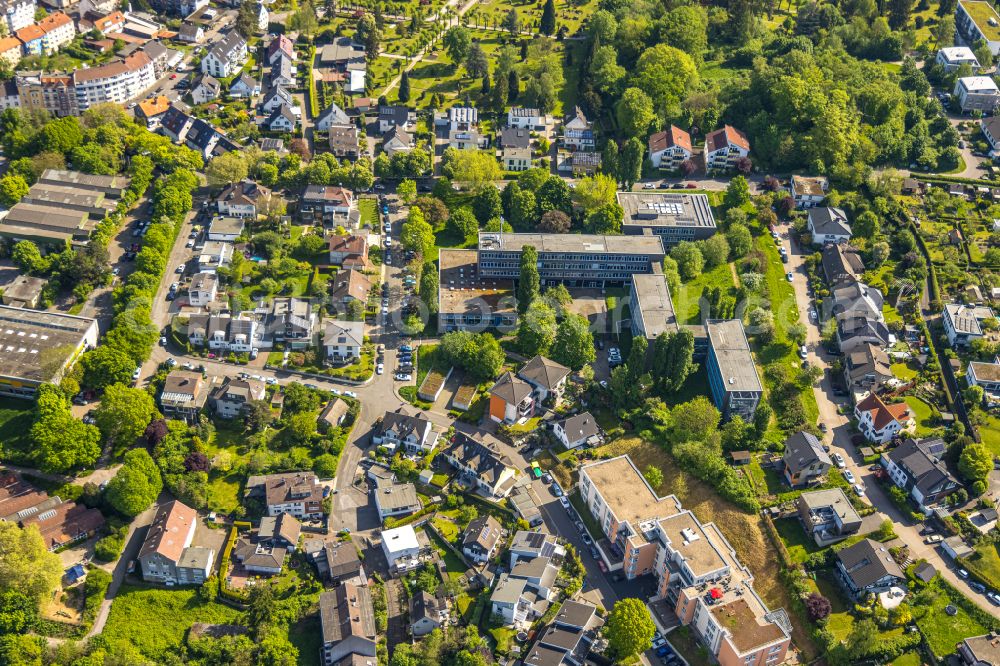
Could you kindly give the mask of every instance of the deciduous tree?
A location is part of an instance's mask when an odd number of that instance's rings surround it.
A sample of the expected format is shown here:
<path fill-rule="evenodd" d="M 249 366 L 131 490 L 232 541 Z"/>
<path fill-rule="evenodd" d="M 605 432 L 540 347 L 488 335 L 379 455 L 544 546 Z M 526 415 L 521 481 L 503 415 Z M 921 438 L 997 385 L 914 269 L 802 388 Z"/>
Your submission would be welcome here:
<path fill-rule="evenodd" d="M 577 370 L 594 361 L 596 357 L 592 336 L 587 319 L 574 313 L 567 313 L 559 324 L 552 348 L 552 359 L 572 369 Z"/>
<path fill-rule="evenodd" d="M 130 445 L 145 432 L 146 427 L 158 413 L 151 395 L 144 390 L 119 384 L 114 384 L 106 388 L 95 416 L 98 427 L 106 438 L 119 444 Z"/>
<path fill-rule="evenodd" d="M 609 646 L 619 662 L 626 662 L 637 655 L 650 649 L 655 631 L 655 626 L 649 611 L 643 602 L 636 598 L 626 598 L 618 600 L 608 615 L 604 630 L 604 635 L 608 640 Z"/>

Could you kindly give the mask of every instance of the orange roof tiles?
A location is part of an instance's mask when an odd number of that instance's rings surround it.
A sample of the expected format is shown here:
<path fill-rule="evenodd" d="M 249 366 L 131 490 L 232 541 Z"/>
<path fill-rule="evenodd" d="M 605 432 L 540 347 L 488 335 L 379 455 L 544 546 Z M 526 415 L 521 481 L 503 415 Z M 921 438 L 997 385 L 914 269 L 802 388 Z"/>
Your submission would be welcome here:
<path fill-rule="evenodd" d="M 901 423 L 909 413 L 908 406 L 904 403 L 899 403 L 890 405 L 886 405 L 876 394 L 872 393 L 857 405 L 858 412 L 870 412 L 874 428 L 879 431 L 889 424 L 894 420 Z"/>

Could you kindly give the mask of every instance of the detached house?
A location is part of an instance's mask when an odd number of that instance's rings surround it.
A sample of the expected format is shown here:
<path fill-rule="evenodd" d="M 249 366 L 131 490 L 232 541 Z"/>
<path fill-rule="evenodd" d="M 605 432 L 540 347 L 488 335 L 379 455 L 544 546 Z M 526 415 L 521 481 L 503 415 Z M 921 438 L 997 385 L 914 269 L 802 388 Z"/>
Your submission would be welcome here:
<path fill-rule="evenodd" d="M 400 126 L 394 126 L 385 132 L 382 137 L 382 149 L 390 158 L 397 153 L 409 151 L 415 149 L 415 141 L 410 133 Z"/>
<path fill-rule="evenodd" d="M 502 526 L 492 515 L 485 515 L 472 520 L 466 528 L 462 546 L 462 552 L 470 560 L 477 563 L 488 562 L 496 554 L 503 533 Z"/>
<path fill-rule="evenodd" d="M 563 146 L 569 151 L 584 150 L 594 150 L 596 143 L 591 124 L 581 109 L 577 106 L 572 114 L 564 120 L 563 129 Z"/>
<path fill-rule="evenodd" d="M 939 50 L 935 58 L 935 62 L 942 65 L 946 72 L 950 73 L 955 71 L 960 68 L 962 64 L 969 64 L 973 71 L 980 69 L 980 64 L 973 51 L 968 47 L 946 47 Z"/>
<path fill-rule="evenodd" d="M 211 548 L 191 547 L 196 528 L 198 517 L 195 510 L 175 500 L 162 505 L 158 508 L 139 553 L 138 558 L 144 580 L 169 585 L 201 585 L 210 576 L 215 553 Z"/>
<path fill-rule="evenodd" d="M 825 244 L 822 253 L 822 267 L 827 284 L 833 289 L 859 280 L 866 269 L 858 250 L 845 244 Z"/>
<path fill-rule="evenodd" d="M 452 443 L 441 454 L 459 472 L 461 481 L 475 489 L 487 498 L 497 499 L 505 497 L 509 494 L 516 480 L 517 472 L 511 460 L 501 452 L 497 444 L 489 441 L 488 435 L 469 435 L 460 432 L 455 435 Z"/>
<path fill-rule="evenodd" d="M 321 131 L 329 131 L 333 125 L 345 126 L 351 125 L 351 120 L 343 110 L 336 104 L 332 103 L 328 108 L 321 112 L 315 121 L 315 128 Z"/>
<path fill-rule="evenodd" d="M 855 417 L 858 422 L 858 428 L 868 441 L 879 444 L 883 444 L 892 440 L 894 436 L 912 425 L 913 421 L 906 403 L 900 403 L 889 405 L 883 402 L 879 396 L 873 393 L 857 404 L 855 408 Z"/>
<path fill-rule="evenodd" d="M 489 416 L 493 421 L 512 424 L 523 418 L 530 418 L 534 412 L 534 399 L 533 387 L 510 372 L 508 372 L 501 376 L 490 390 Z"/>
<path fill-rule="evenodd" d="M 907 588 L 906 578 L 901 568 L 892 557 L 885 545 L 870 539 L 865 539 L 838 552 L 836 565 L 839 576 L 846 589 L 853 599 L 860 600 L 868 593 L 878 594 L 887 591 L 893 587 Z"/>
<path fill-rule="evenodd" d="M 784 476 L 789 485 L 794 487 L 807 485 L 820 478 L 824 477 L 832 466 L 832 461 L 819 440 L 812 434 L 801 430 L 787 438 L 782 459 L 784 464 Z"/>
<path fill-rule="evenodd" d="M 356 160 L 359 154 L 359 130 L 353 125 L 331 125 L 328 130 L 328 143 L 330 151 L 335 157 Z"/>
<path fill-rule="evenodd" d="M 980 119 L 980 129 L 983 135 L 989 143 L 991 147 L 990 156 L 993 157 L 1000 153 L 1000 117 L 996 116 L 988 116 Z"/>
<path fill-rule="evenodd" d="M 330 227 L 341 225 L 347 227 L 352 226 L 353 218 L 357 217 L 354 195 L 350 190 L 339 186 L 310 185 L 305 188 L 300 198 L 299 207 L 299 216 L 304 224 L 320 224 Z"/>
<path fill-rule="evenodd" d="M 841 487 L 801 493 L 796 502 L 799 518 L 805 530 L 819 546 L 824 547 L 853 535 L 860 531 L 862 520 Z"/>
<path fill-rule="evenodd" d="M 750 145 L 747 136 L 741 131 L 728 125 L 706 135 L 705 144 L 705 165 L 707 170 L 729 170 L 734 168 L 739 160 L 748 156 L 750 152 Z"/>
<path fill-rule="evenodd" d="M 446 625 L 449 615 L 446 600 L 437 597 L 423 590 L 419 590 L 411 596 L 409 604 L 409 615 L 411 631 L 414 637 L 420 637 Z"/>
<path fill-rule="evenodd" d="M 333 236 L 328 241 L 329 263 L 346 268 L 363 268 L 367 266 L 368 260 L 368 247 L 367 236 L 360 234 L 352 234 L 341 236 Z"/>
<path fill-rule="evenodd" d="M 829 184 L 828 178 L 822 177 L 808 177 L 793 175 L 791 178 L 791 192 L 797 208 L 802 209 L 811 208 L 820 205 L 825 198 Z"/>
<path fill-rule="evenodd" d="M 380 134 L 384 134 L 397 127 L 399 127 L 405 130 L 413 126 L 416 121 L 416 114 L 414 110 L 402 106 L 380 105 L 378 108 L 378 129 Z"/>
<path fill-rule="evenodd" d="M 972 306 L 950 303 L 945 305 L 943 315 L 943 324 L 949 343 L 953 347 L 967 347 L 973 340 L 984 337 L 983 322 L 988 319 L 992 319 L 996 316 L 989 307 L 981 306 Z"/>
<path fill-rule="evenodd" d="M 267 64 L 272 65 L 278 60 L 283 57 L 294 61 L 295 57 L 294 45 L 291 39 L 281 33 L 272 39 L 268 45 L 266 56 Z"/>
<path fill-rule="evenodd" d="M 262 89 L 260 81 L 254 78 L 245 72 L 243 72 L 230 84 L 229 91 L 230 96 L 237 98 L 250 98 L 255 97 L 261 93 Z"/>
<path fill-rule="evenodd" d="M 996 357 L 992 363 L 988 363 L 972 361 L 967 366 L 966 378 L 969 386 L 978 386 L 983 389 L 986 401 L 989 405 L 1000 402 L 1000 357 Z"/>
<path fill-rule="evenodd" d="M 854 349 L 859 345 L 869 343 L 879 346 L 884 346 L 888 344 L 889 332 L 884 322 L 865 313 L 844 312 L 836 315 L 837 338 L 840 351 L 845 353 Z"/>
<path fill-rule="evenodd" d="M 201 411 L 206 405 L 209 395 L 211 386 L 209 382 L 203 379 L 201 373 L 179 370 L 175 370 L 166 377 L 160 397 L 160 403 L 164 416 L 181 420 L 191 423 L 196 422 Z"/>
<path fill-rule="evenodd" d="M 203 74 L 196 79 L 191 89 L 191 93 L 192 99 L 195 104 L 204 104 L 210 102 L 219 98 L 221 93 L 221 85 L 219 81 L 211 75 Z"/>
<path fill-rule="evenodd" d="M 907 439 L 904 443 L 893 449 L 882 453 L 881 464 L 894 484 L 908 494 L 922 511 L 929 514 L 933 506 L 941 502 L 945 497 L 958 489 L 961 485 L 948 471 L 941 459 L 946 450 L 946 444 L 940 439 L 925 439 L 921 440 Z"/>
<path fill-rule="evenodd" d="M 561 442 L 566 449 L 573 449 L 587 444 L 596 445 L 601 443 L 601 431 L 594 417 L 588 412 L 581 413 L 553 423 L 552 428 L 553 435 Z"/>
<path fill-rule="evenodd" d="M 270 190 L 250 180 L 245 180 L 227 185 L 222 191 L 216 201 L 217 210 L 220 215 L 242 218 L 257 219 L 259 213 L 258 204 L 262 199 L 270 196 Z"/>
<path fill-rule="evenodd" d="M 846 243 L 853 234 L 845 212 L 841 208 L 823 207 L 809 208 L 807 227 L 811 235 L 813 244 L 836 243 Z"/>
<path fill-rule="evenodd" d="M 323 515 L 322 507 L 323 489 L 314 473 L 310 472 L 297 472 L 299 473 L 270 475 L 263 478 L 263 494 L 268 516 L 276 516 L 287 513 L 299 519 L 321 519 Z"/>
<path fill-rule="evenodd" d="M 571 372 L 569 368 L 540 355 L 536 355 L 522 366 L 517 376 L 531 385 L 538 400 L 544 402 L 551 396 L 557 404 L 561 398 L 565 389 L 567 378 Z"/>
<path fill-rule="evenodd" d="M 671 124 L 669 130 L 655 133 L 650 136 L 648 140 L 649 157 L 654 167 L 669 170 L 677 170 L 684 161 L 691 159 L 693 152 L 690 134 Z"/>
<path fill-rule="evenodd" d="M 209 51 L 201 61 L 201 72 L 217 78 L 227 78 L 233 75 L 241 68 L 248 58 L 247 42 L 241 37 L 237 31 L 233 30 L 218 41 Z"/>
<path fill-rule="evenodd" d="M 323 335 L 323 344 L 328 361 L 342 363 L 359 359 L 364 341 L 362 322 L 353 322 L 326 320 L 324 324 Z"/>
<path fill-rule="evenodd" d="M 512 570 L 519 561 L 531 561 L 538 557 L 550 558 L 554 562 L 561 562 L 565 555 L 565 548 L 559 544 L 553 536 L 542 532 L 519 530 L 515 534 L 508 552 L 509 558 L 509 566 Z"/>
<path fill-rule="evenodd" d="M 877 390 L 894 377 L 892 373 L 889 358 L 885 351 L 871 343 L 862 343 L 844 356 L 844 370 L 846 384 L 849 390 Z"/>
<path fill-rule="evenodd" d="M 190 306 L 197 307 L 205 307 L 214 302 L 218 295 L 218 276 L 214 273 L 209 273 L 197 273 L 192 279 L 188 289 L 188 300 Z"/>
<path fill-rule="evenodd" d="M 352 269 L 338 272 L 331 284 L 331 295 L 334 303 L 346 305 L 353 300 L 366 303 L 372 288 L 373 284 L 361 271 Z"/>
<path fill-rule="evenodd" d="M 370 589 L 365 585 L 357 585 L 353 583 L 343 583 L 331 591 L 323 592 L 320 596 L 320 614 L 322 643 L 321 654 L 323 666 L 364 666 L 377 661 L 376 652 L 377 634 Z"/>
<path fill-rule="evenodd" d="M 400 409 L 394 412 L 386 412 L 380 423 L 376 424 L 372 434 L 372 442 L 377 445 L 385 446 L 394 450 L 398 447 L 402 447 L 408 453 L 426 453 L 432 451 L 437 443 L 437 433 L 434 432 L 432 423 L 422 415 L 411 415 L 404 412 Z"/>
<path fill-rule="evenodd" d="M 517 107 L 513 107 L 508 110 L 507 127 L 541 132 L 545 130 L 547 121 L 547 117 L 535 108 Z"/>
<path fill-rule="evenodd" d="M 222 418 L 234 418 L 242 414 L 250 402 L 263 399 L 265 394 L 265 383 L 255 379 L 248 379 L 244 380 L 227 377 L 221 386 L 212 393 L 211 398 L 215 408 L 216 414 Z"/>
<path fill-rule="evenodd" d="M 311 301 L 307 299 L 281 297 L 274 299 L 269 313 L 266 319 L 265 336 L 270 336 L 273 342 L 285 342 L 287 346 L 293 349 L 304 349 L 311 346 L 317 318 L 317 314 L 313 311 Z"/>
<path fill-rule="evenodd" d="M 374 503 L 380 519 L 384 520 L 389 517 L 408 515 L 419 511 L 422 506 L 417 493 L 415 485 L 411 483 L 395 484 L 391 482 L 382 482 L 372 491 L 374 496 Z"/>
<path fill-rule="evenodd" d="M 517 172 L 531 168 L 532 162 L 531 137 L 528 130 L 515 127 L 501 129 L 500 139 L 502 164 L 505 171 Z"/>
<path fill-rule="evenodd" d="M 1000 90 L 992 78 L 988 76 L 971 76 L 957 79 L 953 93 L 963 113 L 978 111 L 984 113 L 992 113 L 1000 103 Z"/>
<path fill-rule="evenodd" d="M 264 121 L 263 126 L 268 130 L 274 132 L 293 132 L 298 126 L 298 116 L 294 113 L 293 107 L 283 104 L 273 110 L 268 118 Z"/>

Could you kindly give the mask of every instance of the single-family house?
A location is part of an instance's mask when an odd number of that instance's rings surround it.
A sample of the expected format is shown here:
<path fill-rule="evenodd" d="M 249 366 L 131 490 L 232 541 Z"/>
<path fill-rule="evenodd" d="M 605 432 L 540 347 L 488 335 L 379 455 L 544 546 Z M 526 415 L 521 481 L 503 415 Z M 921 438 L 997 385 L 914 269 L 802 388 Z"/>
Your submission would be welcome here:
<path fill-rule="evenodd" d="M 328 242 L 329 263 L 345 268 L 366 268 L 368 261 L 368 247 L 367 236 L 362 234 L 349 234 L 347 235 L 336 235 L 331 237 Z"/>
<path fill-rule="evenodd" d="M 884 321 L 883 309 L 884 297 L 881 291 L 859 281 L 843 284 L 833 289 L 829 310 L 834 316 L 845 312 L 857 315 L 862 315 L 880 322 Z"/>
<path fill-rule="evenodd" d="M 354 195 L 350 190 L 341 186 L 313 185 L 308 185 L 300 196 L 299 207 L 299 216 L 304 224 L 324 225 L 328 227 L 335 227 L 341 225 L 347 227 L 352 226 L 352 215 L 357 213 Z"/>
<path fill-rule="evenodd" d="M 504 170 L 513 172 L 526 170 L 531 168 L 532 160 L 531 139 L 529 130 L 517 127 L 502 128 L 500 135 L 501 159 Z"/>
<path fill-rule="evenodd" d="M 515 106 L 508 110 L 507 123 L 507 127 L 539 132 L 544 131 L 547 123 L 547 117 L 536 108 L 532 108 Z"/>
<path fill-rule="evenodd" d="M 813 434 L 804 431 L 800 431 L 788 437 L 785 442 L 785 449 L 782 457 L 785 479 L 792 487 L 805 486 L 825 476 L 832 465 L 832 461 L 820 442 Z"/>
<path fill-rule="evenodd" d="M 883 444 L 892 440 L 896 435 L 910 427 L 914 422 L 906 403 L 900 403 L 888 405 L 875 393 L 871 393 L 856 405 L 854 411 L 858 424 L 858 428 L 868 441 L 879 444 Z"/>
<path fill-rule="evenodd" d="M 570 151 L 582 150 L 587 151 L 594 150 L 596 145 L 595 138 L 591 123 L 578 105 L 572 114 L 566 117 L 563 124 L 563 146 Z"/>
<path fill-rule="evenodd" d="M 552 423 L 552 433 L 566 449 L 573 449 L 586 445 L 598 445 L 602 443 L 601 436 L 601 430 L 593 416 L 586 411 Z"/>
<path fill-rule="evenodd" d="M 541 355 L 536 355 L 524 364 L 518 372 L 517 376 L 531 385 L 538 401 L 543 402 L 547 401 L 551 396 L 557 405 L 564 392 L 566 382 L 571 370 L 564 366 Z"/>
<path fill-rule="evenodd" d="M 399 409 L 393 412 L 386 411 L 380 422 L 375 425 L 372 434 L 372 442 L 377 445 L 387 446 L 393 450 L 401 446 L 408 453 L 426 453 L 432 451 L 437 444 L 438 434 L 434 431 L 432 422 L 421 414 L 411 415 Z"/>
<path fill-rule="evenodd" d="M 283 103 L 273 110 L 267 119 L 263 121 L 263 126 L 268 130 L 274 132 L 293 132 L 298 126 L 298 117 L 294 112 L 292 107 Z"/>
<path fill-rule="evenodd" d="M 409 603 L 409 617 L 411 631 L 414 637 L 423 636 L 446 625 L 449 617 L 447 602 L 442 598 L 437 597 L 424 590 L 419 590 L 411 596 Z"/>
<path fill-rule="evenodd" d="M 488 414 L 491 419 L 496 422 L 512 424 L 523 418 L 530 418 L 534 412 L 534 390 L 532 386 L 509 371 L 501 376 L 489 391 L 490 398 Z"/>
<path fill-rule="evenodd" d="M 564 547 L 560 545 L 554 536 L 538 531 L 519 530 L 515 533 L 508 552 L 509 560 L 509 568 L 513 569 L 520 561 L 531 561 L 538 557 L 545 557 L 556 563 L 560 562 L 565 555 L 566 551 Z"/>
<path fill-rule="evenodd" d="M 419 556 L 421 549 L 415 530 L 411 525 L 405 525 L 397 528 L 381 531 L 382 547 L 390 569 L 396 571 L 406 571 L 419 566 L 420 562 Z"/>
<path fill-rule="evenodd" d="M 359 131 L 357 127 L 353 125 L 331 125 L 328 130 L 328 145 L 330 151 L 336 158 L 354 160 L 359 156 Z"/>
<path fill-rule="evenodd" d="M 484 433 L 468 434 L 460 432 L 455 435 L 452 443 L 440 453 L 448 463 L 459 472 L 458 480 L 476 490 L 488 498 L 496 499 L 506 497 L 514 486 L 517 474 L 512 461 L 502 453 L 497 442 L 492 441 L 491 436 Z"/>
<path fill-rule="evenodd" d="M 831 243 L 824 245 L 821 256 L 823 272 L 828 286 L 832 289 L 859 280 L 864 272 L 865 267 L 858 250 L 846 244 L 838 243 Z"/>
<path fill-rule="evenodd" d="M 268 576 L 281 574 L 287 551 L 284 547 L 274 546 L 267 542 L 246 538 L 239 538 L 232 549 L 232 556 L 248 573 Z"/>
<path fill-rule="evenodd" d="M 229 93 L 231 97 L 238 98 L 251 98 L 255 97 L 261 93 L 262 89 L 260 81 L 251 76 L 247 73 L 243 72 L 234 79 L 229 88 Z"/>
<path fill-rule="evenodd" d="M 345 306 L 351 301 L 357 301 L 363 304 L 367 301 L 373 285 L 366 275 L 359 270 L 350 269 L 338 272 L 331 282 L 331 294 L 333 303 Z"/>
<path fill-rule="evenodd" d="M 395 484 L 395 483 L 379 483 L 372 491 L 375 502 L 375 506 L 379 516 L 383 521 L 387 518 L 412 514 L 420 510 L 422 506 L 414 484 L 410 483 Z"/>
<path fill-rule="evenodd" d="M 995 315 L 989 307 L 983 306 L 971 306 L 953 303 L 949 303 L 944 305 L 943 318 L 943 324 L 949 343 L 953 347 L 967 347 L 974 339 L 978 339 L 984 336 L 983 324 L 985 320 L 994 319 Z"/>
<path fill-rule="evenodd" d="M 1000 357 L 996 357 L 992 363 L 972 361 L 967 365 L 966 379 L 969 386 L 979 386 L 983 391 L 985 400 L 990 406 L 1000 402 Z"/>
<path fill-rule="evenodd" d="M 379 133 L 383 135 L 397 126 L 405 130 L 413 126 L 416 121 L 416 114 L 414 110 L 403 106 L 383 105 L 379 105 L 378 110 L 378 127 Z"/>
<path fill-rule="evenodd" d="M 242 217 L 220 215 L 213 218 L 208 226 L 207 233 L 207 237 L 209 241 L 218 241 L 230 243 L 235 242 L 242 234 L 245 228 L 245 219 Z"/>
<path fill-rule="evenodd" d="M 175 370 L 166 376 L 160 396 L 160 405 L 164 416 L 193 423 L 197 422 L 200 413 L 207 403 L 211 388 L 211 382 L 203 378 L 202 373 L 179 370 Z"/>
<path fill-rule="evenodd" d="M 845 212 L 841 208 L 825 207 L 814 207 L 809 209 L 807 227 L 812 237 L 813 244 L 838 243 L 846 243 L 853 234 Z"/>
<path fill-rule="evenodd" d="M 934 506 L 940 503 L 944 498 L 957 490 L 961 486 L 941 460 L 946 450 L 946 445 L 940 438 L 915 440 L 909 439 L 899 446 L 881 454 L 881 465 L 895 485 L 905 491 L 922 511 L 929 514 Z"/>
<path fill-rule="evenodd" d="M 397 153 L 413 150 L 415 146 L 415 141 L 411 134 L 402 127 L 397 125 L 392 127 L 383 134 L 382 139 L 382 149 L 390 158 Z"/>
<path fill-rule="evenodd" d="M 825 198 L 829 184 L 827 177 L 810 177 L 794 175 L 791 178 L 791 190 L 792 196 L 797 208 L 802 209 L 811 208 L 820 205 Z"/>
<path fill-rule="evenodd" d="M 470 560 L 477 563 L 485 563 L 492 559 L 501 543 L 503 532 L 501 524 L 491 515 L 486 514 L 471 521 L 466 528 L 462 544 L 462 552 Z"/>
<path fill-rule="evenodd" d="M 265 516 L 261 518 L 257 534 L 258 540 L 276 547 L 284 548 L 290 552 L 296 551 L 301 533 L 301 522 L 289 513 L 282 513 L 275 516 Z"/>
<path fill-rule="evenodd" d="M 261 200 L 271 196 L 271 191 L 251 180 L 244 180 L 227 185 L 215 200 L 218 213 L 224 216 L 254 220 L 258 217 Z M 226 240 L 222 238 L 211 238 L 211 240 Z"/>
<path fill-rule="evenodd" d="M 324 320 L 323 343 L 326 359 L 331 362 L 342 363 L 354 361 L 360 358 L 362 347 L 364 343 L 363 322 L 354 322 L 330 320 Z"/>
<path fill-rule="evenodd" d="M 860 344 L 845 355 L 843 362 L 846 386 L 851 390 L 861 391 L 868 390 L 877 390 L 894 377 L 888 356 L 882 348 L 869 342 Z"/>
<path fill-rule="evenodd" d="M 331 590 L 320 594 L 321 648 L 321 657 L 323 666 L 364 666 L 367 662 L 377 662 L 377 638 L 376 623 L 369 586 L 346 582 Z"/>
<path fill-rule="evenodd" d="M 861 344 L 870 343 L 880 347 L 888 344 L 889 332 L 885 322 L 863 313 L 844 312 L 836 315 L 837 339 L 840 351 L 846 353 Z"/>
<path fill-rule="evenodd" d="M 227 377 L 223 382 L 211 395 L 211 400 L 217 415 L 223 418 L 234 418 L 241 415 L 251 402 L 263 399 L 265 394 L 265 383 L 255 379 L 242 379 Z"/>
<path fill-rule="evenodd" d="M 351 124 L 351 121 L 347 114 L 335 103 L 331 103 L 331 105 L 321 112 L 315 121 L 315 128 L 321 131 L 328 131 L 332 125 L 346 126 Z"/>
<path fill-rule="evenodd" d="M 905 575 L 884 544 L 869 539 L 865 539 L 850 547 L 842 549 L 836 555 L 836 566 L 841 581 L 852 598 L 860 600 L 868 593 L 879 594 L 895 587 L 906 589 L 907 585 Z"/>
<path fill-rule="evenodd" d="M 202 25 L 188 22 L 184 22 L 177 31 L 177 39 L 182 42 L 193 44 L 199 44 L 203 42 L 205 38 L 204 29 Z"/>
<path fill-rule="evenodd" d="M 196 78 L 194 83 L 191 88 L 191 95 L 192 99 L 195 104 L 204 104 L 210 102 L 219 98 L 221 94 L 221 83 L 214 77 L 207 74 L 202 74 Z"/>
<path fill-rule="evenodd" d="M 269 42 L 266 53 L 267 64 L 272 65 L 279 59 L 283 57 L 291 60 L 295 60 L 295 54 L 294 45 L 291 39 L 283 34 L 278 34 Z"/>
<path fill-rule="evenodd" d="M 350 408 L 346 401 L 338 397 L 329 400 L 317 417 L 317 423 L 318 427 L 321 432 L 328 432 L 334 428 L 339 427 L 347 418 Z"/>
<path fill-rule="evenodd" d="M 193 276 L 188 288 L 188 304 L 194 307 L 205 307 L 214 302 L 218 295 L 218 276 L 214 273 L 198 273 Z"/>
<path fill-rule="evenodd" d="M 821 548 L 847 538 L 859 532 L 862 525 L 862 519 L 843 490 L 839 488 L 829 488 L 802 493 L 796 500 L 796 506 L 799 518 L 805 530 Z"/>
<path fill-rule="evenodd" d="M 248 483 L 248 493 L 261 492 L 268 516 L 275 517 L 285 512 L 299 519 L 321 519 L 323 515 L 322 505 L 323 495 L 323 487 L 313 472 L 297 472 L 293 473 L 267 475 L 261 478 L 261 488 L 259 492 Z"/>

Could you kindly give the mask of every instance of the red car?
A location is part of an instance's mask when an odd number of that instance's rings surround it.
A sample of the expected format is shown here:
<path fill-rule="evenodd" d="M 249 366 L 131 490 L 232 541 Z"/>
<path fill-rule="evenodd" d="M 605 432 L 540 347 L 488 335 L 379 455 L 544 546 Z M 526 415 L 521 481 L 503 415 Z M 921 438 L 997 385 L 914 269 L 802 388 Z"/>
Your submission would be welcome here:
<path fill-rule="evenodd" d="M 171 80 L 173 80 L 177 79 L 177 74 L 172 74 L 170 77 Z"/>
<path fill-rule="evenodd" d="M 688 183 L 684 186 L 688 189 L 696 189 L 697 187 L 697 185 L 693 183 Z"/>

